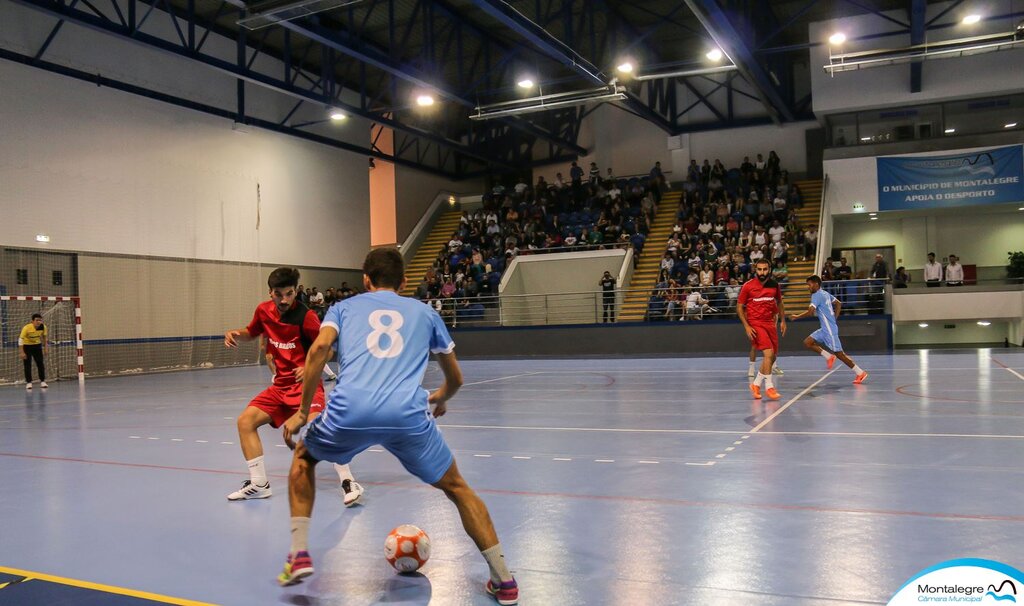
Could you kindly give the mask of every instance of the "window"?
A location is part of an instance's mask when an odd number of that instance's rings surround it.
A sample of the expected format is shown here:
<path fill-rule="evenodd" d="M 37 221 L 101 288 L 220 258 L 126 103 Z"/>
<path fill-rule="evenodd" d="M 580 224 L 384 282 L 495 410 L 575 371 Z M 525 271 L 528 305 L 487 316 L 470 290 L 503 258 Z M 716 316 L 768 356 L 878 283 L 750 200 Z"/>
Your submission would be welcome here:
<path fill-rule="evenodd" d="M 28 285 L 28 269 L 17 269 L 16 272 L 17 278 L 16 280 L 18 285 Z"/>

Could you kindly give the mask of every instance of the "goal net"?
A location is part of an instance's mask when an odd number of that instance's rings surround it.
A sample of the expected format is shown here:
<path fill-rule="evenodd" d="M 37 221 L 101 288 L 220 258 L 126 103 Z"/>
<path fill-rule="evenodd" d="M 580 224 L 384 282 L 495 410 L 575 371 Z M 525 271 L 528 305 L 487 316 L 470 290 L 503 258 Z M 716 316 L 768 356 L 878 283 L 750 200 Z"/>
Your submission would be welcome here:
<path fill-rule="evenodd" d="M 47 381 L 84 379 L 81 325 L 81 310 L 78 297 L 46 296 L 0 296 L 0 339 L 2 343 L 0 350 L 0 384 L 7 384 L 24 382 L 24 366 L 20 353 L 19 338 L 23 327 L 31 322 L 33 314 L 41 314 L 47 332 L 44 362 Z M 33 362 L 31 375 L 38 381 L 38 370 Z"/>

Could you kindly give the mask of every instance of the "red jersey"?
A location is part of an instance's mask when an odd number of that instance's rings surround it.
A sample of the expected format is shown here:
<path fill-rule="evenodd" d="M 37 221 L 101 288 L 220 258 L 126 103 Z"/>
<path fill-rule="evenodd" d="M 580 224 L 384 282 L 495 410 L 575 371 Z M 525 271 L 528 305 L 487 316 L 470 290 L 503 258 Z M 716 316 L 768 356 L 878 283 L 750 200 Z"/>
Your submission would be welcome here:
<path fill-rule="evenodd" d="M 782 300 L 781 290 L 777 282 L 770 280 L 765 284 L 755 277 L 744 283 L 738 296 L 738 303 L 744 305 L 747 319 L 752 323 L 769 323 L 774 324 L 775 318 L 778 313 L 778 302 Z"/>
<path fill-rule="evenodd" d="M 296 385 L 294 372 L 297 367 L 305 365 L 307 351 L 317 337 L 320 329 L 320 321 L 316 314 L 297 300 L 290 309 L 280 315 L 275 302 L 267 300 L 258 306 L 247 329 L 251 337 L 266 335 L 268 343 L 267 351 L 272 354 L 276 371 L 274 386 L 288 387 Z"/>

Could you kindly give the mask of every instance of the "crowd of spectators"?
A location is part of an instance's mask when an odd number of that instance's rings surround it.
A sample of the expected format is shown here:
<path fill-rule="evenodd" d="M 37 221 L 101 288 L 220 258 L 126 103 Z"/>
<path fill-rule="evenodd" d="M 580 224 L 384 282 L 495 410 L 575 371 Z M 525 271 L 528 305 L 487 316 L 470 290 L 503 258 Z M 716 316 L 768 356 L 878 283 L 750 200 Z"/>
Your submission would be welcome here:
<path fill-rule="evenodd" d="M 314 311 L 322 320 L 324 315 L 329 307 L 336 302 L 344 300 L 358 294 L 354 289 L 350 288 L 347 282 L 343 282 L 339 288 L 330 287 L 324 292 L 320 292 L 316 286 L 306 288 L 303 284 L 299 284 L 297 298 L 302 303 Z"/>
<path fill-rule="evenodd" d="M 760 153 L 752 163 L 747 156 L 739 167 L 728 169 L 717 158 L 712 165 L 706 158 L 701 165 L 691 159 L 683 186 L 683 196 L 675 211 L 676 222 L 665 245 L 658 281 L 648 301 L 647 320 L 676 320 L 713 313 L 734 313 L 740 286 L 753 276 L 753 263 L 765 258 L 772 264 L 775 279 L 784 283 L 788 281 L 788 262 L 813 257 L 818 237 L 816 225 L 802 226 L 796 212 L 804 204 L 799 186 L 791 181 L 776 152 L 771 151 L 766 161 Z"/>
<path fill-rule="evenodd" d="M 418 280 L 415 296 L 435 306 L 447 321 L 482 317 L 490 295 L 496 295 L 503 272 L 517 255 L 614 247 L 633 248 L 635 263 L 645 245 L 662 194 L 669 187 L 658 163 L 643 177 L 617 178 L 609 167 L 603 176 L 595 163 L 591 162 L 587 173 L 574 161 L 567 180 L 559 171 L 550 183 L 542 175 L 532 186 L 522 177 L 508 187 L 499 180 L 483 195 L 482 208 L 463 212 L 459 226 L 447 244 L 436 251 L 434 262 L 424 275 L 410 278 Z"/>

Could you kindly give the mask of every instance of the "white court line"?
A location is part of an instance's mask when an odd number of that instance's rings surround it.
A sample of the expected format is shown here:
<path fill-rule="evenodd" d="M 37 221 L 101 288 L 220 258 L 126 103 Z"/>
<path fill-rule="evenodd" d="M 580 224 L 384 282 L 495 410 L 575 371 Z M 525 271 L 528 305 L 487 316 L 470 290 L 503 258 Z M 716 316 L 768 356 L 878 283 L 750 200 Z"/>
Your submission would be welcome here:
<path fill-rule="evenodd" d="M 233 442 L 227 441 L 223 441 L 219 443 L 225 445 L 233 445 Z"/>
<path fill-rule="evenodd" d="M 195 440 L 196 443 L 208 443 L 208 441 L 206 440 Z"/>
<path fill-rule="evenodd" d="M 527 456 L 512 456 L 513 459 L 526 460 L 528 460 L 532 458 L 533 457 Z"/>
<path fill-rule="evenodd" d="M 184 440 L 180 438 L 172 438 L 171 441 L 176 442 L 183 442 Z"/>
<path fill-rule="evenodd" d="M 439 425 L 443 428 L 509 430 L 601 432 L 626 433 L 632 432 L 643 433 L 734 435 L 742 434 L 742 439 L 749 439 L 753 433 L 745 433 L 737 431 L 686 429 L 643 429 L 621 428 L 587 428 L 553 427 L 509 426 L 479 425 L 446 425 Z M 797 436 L 848 437 L 894 437 L 898 438 L 913 437 L 938 438 L 981 438 L 1024 439 L 1024 435 L 1006 434 L 962 434 L 940 433 L 897 433 L 875 432 L 825 432 L 803 431 L 764 431 L 755 434 L 760 436 L 783 435 Z"/>
<path fill-rule="evenodd" d="M 807 387 L 791 399 L 785 404 L 755 427 L 748 433 L 755 434 L 777 417 L 793 404 L 832 374 L 838 370 L 837 368 L 827 372 L 816 381 Z"/>
<path fill-rule="evenodd" d="M 472 456 L 482 458 L 490 458 L 493 456 L 489 454 L 475 454 Z"/>
<path fill-rule="evenodd" d="M 657 464 L 661 463 L 659 461 L 647 460 L 638 460 L 637 463 L 642 464 Z"/>
<path fill-rule="evenodd" d="M 608 459 L 595 459 L 594 462 L 601 463 L 614 463 L 615 461 L 616 460 Z"/>
<path fill-rule="evenodd" d="M 1011 368 L 1004 366 L 1003 367 L 1003 368 L 1017 377 L 1023 381 L 1024 381 L 1024 375 Z"/>
<path fill-rule="evenodd" d="M 712 466 L 716 463 L 713 461 L 709 461 L 707 462 L 702 463 L 692 462 L 686 462 L 685 465 L 690 466 Z"/>
<path fill-rule="evenodd" d="M 523 373 L 509 376 L 501 377 L 480 381 L 474 382 L 464 383 L 462 387 L 465 387 L 483 384 L 499 381 L 522 377 L 541 374 L 537 372 L 526 372 L 528 373 Z"/>
<path fill-rule="evenodd" d="M 134 436 L 129 436 L 131 440 L 132 439 L 141 439 L 141 436 L 136 436 L 132 435 Z"/>
<path fill-rule="evenodd" d="M 565 458 L 555 457 L 551 459 L 555 461 L 571 461 L 574 459 L 570 458 Z"/>

